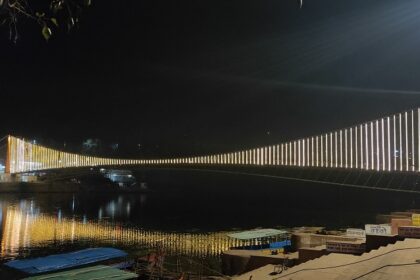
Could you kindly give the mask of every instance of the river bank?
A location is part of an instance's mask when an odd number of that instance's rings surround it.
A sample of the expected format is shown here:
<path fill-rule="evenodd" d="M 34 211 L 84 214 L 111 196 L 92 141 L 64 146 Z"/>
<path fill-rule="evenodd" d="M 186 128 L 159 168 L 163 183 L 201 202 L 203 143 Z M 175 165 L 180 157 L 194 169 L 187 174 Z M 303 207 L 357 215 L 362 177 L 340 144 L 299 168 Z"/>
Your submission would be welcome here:
<path fill-rule="evenodd" d="M 132 188 L 123 188 L 113 185 L 100 185 L 82 184 L 69 182 L 65 182 L 59 181 L 61 182 L 4 182 L 0 183 L 0 193 L 20 193 L 18 194 L 27 193 L 79 193 L 90 192 L 113 193 L 141 193 L 146 190 L 134 187 Z"/>

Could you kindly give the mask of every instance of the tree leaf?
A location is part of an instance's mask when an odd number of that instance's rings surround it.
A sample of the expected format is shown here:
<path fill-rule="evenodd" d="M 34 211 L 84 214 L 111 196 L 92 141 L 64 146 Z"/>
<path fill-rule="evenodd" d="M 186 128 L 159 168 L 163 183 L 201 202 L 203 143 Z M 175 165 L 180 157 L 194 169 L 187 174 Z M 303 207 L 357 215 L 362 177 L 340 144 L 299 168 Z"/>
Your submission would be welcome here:
<path fill-rule="evenodd" d="M 52 32 L 50 28 L 46 25 L 44 25 L 42 29 L 42 34 L 45 40 L 48 41 L 50 38 L 52 34 Z"/>
<path fill-rule="evenodd" d="M 52 18 L 50 19 L 53 24 L 58 27 L 59 26 L 58 22 L 56 18 Z"/>

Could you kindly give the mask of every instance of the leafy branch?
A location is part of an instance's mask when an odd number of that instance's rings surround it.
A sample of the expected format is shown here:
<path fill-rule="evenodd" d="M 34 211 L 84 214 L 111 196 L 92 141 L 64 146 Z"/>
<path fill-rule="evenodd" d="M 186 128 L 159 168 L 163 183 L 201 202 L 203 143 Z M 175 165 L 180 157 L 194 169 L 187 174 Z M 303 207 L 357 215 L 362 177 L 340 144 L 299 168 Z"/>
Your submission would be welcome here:
<path fill-rule="evenodd" d="M 42 36 L 48 41 L 53 34 L 54 31 L 62 28 L 68 31 L 72 30 L 78 23 L 83 9 L 91 5 L 91 0 L 0 0 L 0 25 L 8 25 L 9 29 L 9 36 L 12 41 L 16 43 L 19 38 L 18 26 L 22 19 L 29 19 L 37 23 L 40 27 Z"/>

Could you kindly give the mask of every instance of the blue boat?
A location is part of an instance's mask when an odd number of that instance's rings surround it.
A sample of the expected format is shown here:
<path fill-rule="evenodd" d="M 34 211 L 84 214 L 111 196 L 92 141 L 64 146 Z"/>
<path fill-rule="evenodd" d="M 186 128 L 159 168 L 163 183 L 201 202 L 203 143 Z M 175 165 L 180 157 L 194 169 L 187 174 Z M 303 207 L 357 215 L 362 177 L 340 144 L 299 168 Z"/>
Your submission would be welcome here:
<path fill-rule="evenodd" d="M 127 256 L 127 253 L 121 250 L 113 248 L 92 248 L 63 254 L 52 255 L 33 259 L 15 260 L 5 263 L 5 266 L 30 275 L 38 274 L 73 268 L 90 264 L 101 262 L 118 258 L 122 258 Z"/>

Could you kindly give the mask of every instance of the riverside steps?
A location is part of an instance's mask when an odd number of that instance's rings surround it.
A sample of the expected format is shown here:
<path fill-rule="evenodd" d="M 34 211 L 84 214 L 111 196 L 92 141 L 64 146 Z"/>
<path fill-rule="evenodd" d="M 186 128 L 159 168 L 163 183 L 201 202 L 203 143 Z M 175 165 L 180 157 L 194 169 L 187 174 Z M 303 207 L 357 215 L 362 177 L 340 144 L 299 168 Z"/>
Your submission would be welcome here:
<path fill-rule="evenodd" d="M 272 273 L 276 270 L 276 265 L 268 265 L 244 274 L 233 278 L 236 280 L 247 280 L 251 279 L 268 280 L 302 280 L 310 279 L 315 280 L 344 279 L 359 279 L 361 276 L 364 279 L 381 279 L 385 280 L 402 279 L 419 279 L 420 275 L 419 265 L 420 253 L 420 239 L 406 239 L 389 245 L 359 256 L 333 253 L 304 263 L 288 269 L 279 274 Z"/>
<path fill-rule="evenodd" d="M 330 234 L 321 234 L 307 230 L 296 230 L 291 232 L 292 250 L 278 259 L 287 260 L 291 259 L 294 261 L 280 262 L 274 257 L 265 259 L 271 263 L 232 277 L 236 280 L 247 280 L 252 279 L 267 280 L 290 279 L 296 280 L 303 279 L 325 280 L 332 279 L 380 279 L 420 279 L 420 212 L 417 208 L 404 212 L 395 212 L 388 215 L 379 215 L 377 220 L 386 223 L 365 225 L 365 229 L 349 229 L 345 232 Z M 248 252 L 243 252 L 251 260 L 256 255 Z"/>

